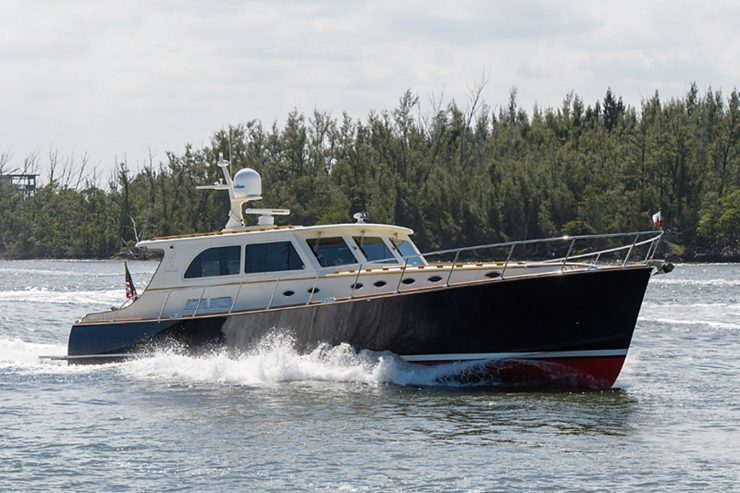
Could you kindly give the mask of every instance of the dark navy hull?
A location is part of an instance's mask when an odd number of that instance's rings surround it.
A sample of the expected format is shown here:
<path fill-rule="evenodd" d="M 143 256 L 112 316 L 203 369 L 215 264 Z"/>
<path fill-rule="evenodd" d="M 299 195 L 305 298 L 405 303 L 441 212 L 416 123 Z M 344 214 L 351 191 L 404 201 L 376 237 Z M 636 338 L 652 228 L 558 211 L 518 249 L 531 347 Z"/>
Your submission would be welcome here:
<path fill-rule="evenodd" d="M 140 352 L 148 347 L 174 342 L 194 350 L 221 346 L 248 351 L 269 333 L 279 330 L 291 333 L 299 349 L 309 351 L 321 343 L 336 344 L 347 343 L 358 349 L 393 352 L 412 362 L 429 364 L 474 359 L 499 361 L 487 368 L 498 376 L 515 381 L 546 380 L 562 372 L 564 380 L 577 386 L 608 387 L 616 380 L 629 347 L 644 294 L 652 269 L 648 267 L 626 269 L 593 271 L 464 285 L 383 296 L 217 316 L 208 316 L 181 320 L 126 322 L 99 325 L 81 324 L 73 326 L 69 342 L 69 356 Z"/>

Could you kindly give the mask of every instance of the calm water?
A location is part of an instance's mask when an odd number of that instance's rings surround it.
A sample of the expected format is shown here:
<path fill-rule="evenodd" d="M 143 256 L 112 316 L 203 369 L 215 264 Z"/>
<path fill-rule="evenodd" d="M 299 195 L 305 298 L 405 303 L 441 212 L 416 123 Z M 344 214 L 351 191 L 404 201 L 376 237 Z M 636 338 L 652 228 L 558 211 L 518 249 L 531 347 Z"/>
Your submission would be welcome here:
<path fill-rule="evenodd" d="M 740 265 L 682 265 L 669 275 L 652 279 L 625 368 L 614 391 L 582 393 L 510 393 L 441 384 L 456 368 L 414 370 L 389 355 L 356 354 L 346 348 L 319 350 L 308 356 L 296 355 L 286 337 L 277 337 L 238 361 L 222 356 L 198 359 L 166 354 L 139 361 L 79 368 L 39 361 L 38 355 L 64 354 L 69 325 L 88 311 L 105 309 L 123 300 L 123 278 L 121 262 L 0 261 L 0 491 L 44 489 L 90 491 L 243 490 L 266 491 L 319 490 L 337 491 L 644 490 L 740 490 Z M 149 262 L 129 264 L 140 291 L 156 265 Z"/>

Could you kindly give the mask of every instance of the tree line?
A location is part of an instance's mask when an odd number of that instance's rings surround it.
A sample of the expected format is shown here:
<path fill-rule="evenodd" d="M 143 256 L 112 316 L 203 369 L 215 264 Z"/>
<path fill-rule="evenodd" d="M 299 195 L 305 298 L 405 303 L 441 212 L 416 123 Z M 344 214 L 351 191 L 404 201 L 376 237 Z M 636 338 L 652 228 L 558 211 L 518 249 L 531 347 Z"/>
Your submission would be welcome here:
<path fill-rule="evenodd" d="M 579 96 L 569 93 L 558 108 L 534 108 L 530 115 L 518 104 L 514 88 L 506 105 L 494 110 L 481 100 L 482 85 L 472 92 L 465 105 L 433 98 L 425 103 L 408 90 L 392 110 L 372 112 L 363 120 L 315 111 L 309 115 L 293 111 L 282 126 L 266 126 L 255 120 L 216 131 L 203 149 L 187 145 L 181 153 L 170 152 L 158 163 L 152 159 L 135 172 L 122 160 L 104 185 L 95 172 L 86 172 L 86 158 L 79 166 L 51 155 L 47 183 L 26 200 L 14 187 L 0 185 L 0 256 L 15 258 L 59 257 L 100 258 L 128 251 L 138 240 L 160 235 L 219 230 L 225 225 L 228 203 L 224 193 L 197 191 L 195 185 L 214 183 L 222 177 L 216 163 L 220 155 L 230 160 L 232 173 L 243 167 L 254 167 L 263 177 L 263 206 L 291 208 L 292 215 L 281 221 L 302 225 L 351 221 L 353 212 L 367 212 L 371 222 L 400 224 L 415 229 L 415 242 L 424 250 L 548 236 L 650 229 L 651 214 L 661 209 L 673 252 L 689 257 L 704 253 L 736 258 L 740 241 L 740 98 L 736 89 L 728 97 L 711 89 L 701 95 L 694 83 L 685 96 L 663 101 L 657 92 L 637 107 L 627 105 L 609 89 L 603 99 L 587 106 Z M 28 156 L 20 166 L 27 171 L 39 166 L 37 156 Z M 0 174 L 10 172 L 11 158 L 0 153 Z"/>

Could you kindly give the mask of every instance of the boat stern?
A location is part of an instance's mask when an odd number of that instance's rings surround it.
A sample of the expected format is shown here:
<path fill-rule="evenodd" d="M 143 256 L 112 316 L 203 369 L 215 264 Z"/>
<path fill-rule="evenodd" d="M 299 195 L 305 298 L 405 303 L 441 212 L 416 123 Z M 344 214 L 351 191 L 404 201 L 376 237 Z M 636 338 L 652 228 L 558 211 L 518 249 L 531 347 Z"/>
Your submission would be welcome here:
<path fill-rule="evenodd" d="M 81 323 L 73 325 L 70 332 L 68 344 L 68 357 L 83 357 L 87 358 L 93 356 L 118 355 L 130 353 L 140 346 L 152 340 L 158 335 L 173 327 L 175 321 L 143 321 L 141 322 L 122 322 L 94 324 L 90 323 Z"/>

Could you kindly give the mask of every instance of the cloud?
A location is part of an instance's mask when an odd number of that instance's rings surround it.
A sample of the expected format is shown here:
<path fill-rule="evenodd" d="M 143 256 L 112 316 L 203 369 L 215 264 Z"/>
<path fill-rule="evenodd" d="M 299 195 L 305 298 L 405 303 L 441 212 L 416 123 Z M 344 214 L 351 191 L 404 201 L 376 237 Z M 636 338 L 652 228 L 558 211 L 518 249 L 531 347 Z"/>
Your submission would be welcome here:
<path fill-rule="evenodd" d="M 363 119 L 371 109 L 391 109 L 407 87 L 425 98 L 432 93 L 464 101 L 470 88 L 484 71 L 492 77 L 483 95 L 493 107 L 506 104 L 510 87 L 517 86 L 519 101 L 524 108 L 558 106 L 571 89 L 589 104 L 603 96 L 608 86 L 632 105 L 659 90 L 663 98 L 683 95 L 691 82 L 732 91 L 740 74 L 739 7 L 732 2 L 717 1 L 698 7 L 695 3 L 654 1 L 599 2 L 487 1 L 483 0 L 346 2 L 342 1 L 175 1 L 66 2 L 3 1 L 0 12 L 0 152 L 12 150 L 18 159 L 33 150 L 44 154 L 52 145 L 67 154 L 87 152 L 105 168 L 126 152 L 133 165 L 144 160 L 150 147 L 160 159 L 167 150 L 180 151 L 186 143 L 202 144 L 220 127 L 257 118 L 268 124 L 282 121 L 293 108 L 308 112 L 316 108 Z"/>

